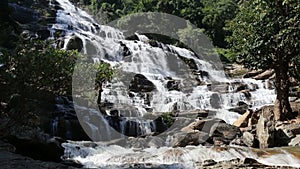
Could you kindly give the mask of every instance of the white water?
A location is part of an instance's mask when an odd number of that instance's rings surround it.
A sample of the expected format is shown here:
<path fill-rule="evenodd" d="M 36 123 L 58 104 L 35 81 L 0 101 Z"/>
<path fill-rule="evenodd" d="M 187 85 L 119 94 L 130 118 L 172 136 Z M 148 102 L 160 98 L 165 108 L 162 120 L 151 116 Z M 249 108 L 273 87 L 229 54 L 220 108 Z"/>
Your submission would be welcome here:
<path fill-rule="evenodd" d="M 82 39 L 84 46 L 83 53 L 88 55 L 96 61 L 104 60 L 112 65 L 116 66 L 125 74 L 115 78 L 111 83 L 104 87 L 102 101 L 113 103 L 118 107 L 129 107 L 130 114 L 138 114 L 130 116 L 134 120 L 140 120 L 135 118 L 148 113 L 179 111 L 199 109 L 217 111 L 215 117 L 222 119 L 229 123 L 233 123 L 240 115 L 237 113 L 228 111 L 228 109 L 236 107 L 238 102 L 244 102 L 251 106 L 255 109 L 267 104 L 273 104 L 275 97 L 275 91 L 267 88 L 266 82 L 249 79 L 228 79 L 223 70 L 214 70 L 213 65 L 196 57 L 194 53 L 184 49 L 170 45 L 159 44 L 160 47 L 153 47 L 148 44 L 149 39 L 143 35 L 136 34 L 140 40 L 134 41 L 125 40 L 122 32 L 111 27 L 97 24 L 94 19 L 84 11 L 75 7 L 67 0 L 56 0 L 63 9 L 57 11 L 57 23 L 52 26 L 51 30 L 53 34 L 58 30 L 65 30 L 65 48 L 71 37 L 76 36 Z M 216 161 L 228 160 L 238 158 L 242 159 L 248 157 L 258 159 L 261 163 L 292 166 L 300 166 L 300 162 L 296 160 L 290 153 L 284 153 L 264 158 L 259 157 L 247 148 L 231 148 L 225 151 L 216 151 L 212 148 L 201 146 L 194 147 L 176 148 L 165 147 L 136 150 L 132 148 L 126 148 L 115 145 L 107 146 L 98 142 L 96 147 L 87 146 L 96 143 L 82 142 L 71 142 L 63 145 L 65 148 L 65 157 L 82 163 L 86 167 L 99 167 L 118 166 L 129 163 L 174 164 L 183 164 L 185 168 L 196 168 L 196 162 L 201 162 L 208 159 L 212 159 Z M 101 135 L 111 136 L 113 139 L 111 128 L 107 122 L 98 111 L 89 108 L 77 106 L 78 109 L 90 113 L 83 120 L 85 125 L 92 133 L 92 137 L 101 140 Z M 133 97 L 128 95 L 128 85 L 134 74 L 142 74 L 155 85 L 156 89 L 152 93 L 150 99 L 146 99 L 136 93 L 132 93 Z M 209 76 L 204 76 L 196 75 L 204 85 L 196 85 L 194 80 L 196 76 L 192 73 L 187 65 L 177 57 L 179 55 L 185 58 L 194 60 L 199 70 L 207 72 Z M 151 130 L 151 120 L 140 122 L 140 126 L 142 135 L 153 132 L 157 126 L 152 126 Z M 178 81 L 179 85 L 182 90 L 178 91 L 173 90 L 169 91 L 166 87 L 167 82 L 166 77 L 172 77 L 172 79 Z M 247 85 L 250 90 L 251 98 L 247 98 L 243 92 L 236 92 L 235 82 Z M 217 90 L 209 90 L 208 83 L 213 87 L 223 84 L 225 92 L 221 92 Z M 125 57 L 122 55 L 123 49 L 121 42 L 133 53 Z M 211 98 L 215 93 L 218 97 L 217 105 L 212 105 Z M 103 126 L 95 125 L 95 117 L 102 122 Z M 121 131 L 124 132 L 126 123 L 122 120 L 121 125 Z M 92 52 L 86 47 L 90 45 L 97 50 Z M 274 158 L 279 158 L 283 160 L 273 162 Z M 103 140 L 110 140 L 109 136 Z"/>

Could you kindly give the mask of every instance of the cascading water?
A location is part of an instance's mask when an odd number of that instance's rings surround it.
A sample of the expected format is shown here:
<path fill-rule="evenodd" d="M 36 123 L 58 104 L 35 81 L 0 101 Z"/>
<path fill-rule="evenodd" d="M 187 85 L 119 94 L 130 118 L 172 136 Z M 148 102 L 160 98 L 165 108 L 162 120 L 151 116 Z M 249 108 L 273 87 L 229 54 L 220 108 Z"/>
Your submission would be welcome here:
<path fill-rule="evenodd" d="M 149 135 L 159 129 L 154 120 L 142 120 L 144 116 L 155 113 L 193 110 L 197 109 L 204 110 L 211 110 L 215 112 L 215 117 L 223 119 L 228 123 L 232 123 L 241 115 L 230 110 L 242 102 L 250 106 L 254 109 L 275 102 L 275 91 L 267 85 L 268 81 L 262 81 L 250 79 L 228 79 L 223 71 L 216 70 L 212 64 L 198 58 L 194 53 L 189 50 L 157 42 L 156 47 L 151 45 L 148 38 L 144 35 L 135 34 L 139 40 L 126 40 L 122 32 L 114 28 L 97 24 L 92 17 L 80 9 L 74 6 L 67 0 L 55 0 L 61 9 L 57 10 L 57 23 L 50 28 L 54 38 L 55 31 L 63 31 L 64 46 L 65 50 L 72 37 L 78 37 L 82 40 L 83 46 L 82 52 L 90 57 L 95 61 L 105 61 L 118 68 L 124 74 L 113 79 L 111 83 L 104 85 L 101 99 L 101 103 L 113 103 L 113 108 L 105 110 L 106 116 L 96 110 L 76 105 L 77 113 L 88 112 L 88 116 L 83 116 L 84 126 L 95 140 L 109 141 L 115 138 L 112 128 L 128 136 L 139 136 Z M 195 168 L 195 162 L 210 159 L 217 161 L 248 157 L 259 158 L 255 153 L 246 149 L 233 148 L 222 152 L 216 152 L 209 148 L 199 146 L 173 149 L 169 147 L 150 148 L 139 151 L 114 145 L 108 146 L 98 142 L 93 148 L 87 145 L 95 145 L 88 142 L 71 142 L 63 145 L 66 150 L 65 156 L 80 162 L 87 167 L 119 166 L 124 163 L 183 164 L 188 168 Z M 300 161 L 293 161 L 292 165 L 300 167 Z M 193 65 L 188 65 L 183 60 L 191 60 Z M 243 85 L 243 90 L 239 89 Z M 99 126 L 94 124 L 104 124 Z M 102 135 L 107 136 L 102 139 Z M 279 165 L 288 165 L 282 163 Z"/>

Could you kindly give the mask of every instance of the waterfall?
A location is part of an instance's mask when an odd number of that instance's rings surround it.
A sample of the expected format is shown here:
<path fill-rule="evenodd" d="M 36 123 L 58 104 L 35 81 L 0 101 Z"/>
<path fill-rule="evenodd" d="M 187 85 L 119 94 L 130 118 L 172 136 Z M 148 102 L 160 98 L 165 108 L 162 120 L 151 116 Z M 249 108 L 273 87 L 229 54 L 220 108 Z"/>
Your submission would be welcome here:
<path fill-rule="evenodd" d="M 64 48 L 66 49 L 70 40 L 74 37 L 78 37 L 82 40 L 83 46 L 82 53 L 96 61 L 105 61 L 118 68 L 122 74 L 112 80 L 112 82 L 104 85 L 101 100 L 102 103 L 109 103 L 113 104 L 113 109 L 107 109 L 105 113 L 111 116 L 111 112 L 115 112 L 119 116 L 125 117 L 117 119 L 121 122 L 116 124 L 113 117 L 109 117 L 103 118 L 109 121 L 100 124 L 113 126 L 114 129 L 124 134 L 128 125 L 135 128 L 136 132 L 131 135 L 150 134 L 157 128 L 148 126 L 154 126 L 153 121 L 140 119 L 148 114 L 179 111 L 185 111 L 198 109 L 203 110 L 212 110 L 216 112 L 216 117 L 220 118 L 229 123 L 233 122 L 241 115 L 230 110 L 240 105 L 237 104 L 242 102 L 255 109 L 267 104 L 272 104 L 275 98 L 275 90 L 264 87 L 265 82 L 251 79 L 228 79 L 223 70 L 216 70 L 212 63 L 201 59 L 194 53 L 186 49 L 157 42 L 156 46 L 151 45 L 147 36 L 136 33 L 137 40 L 126 40 L 123 34 L 120 30 L 111 27 L 98 24 L 92 17 L 85 12 L 71 4 L 68 0 L 56 0 L 60 8 L 57 12 L 56 22 L 50 29 L 55 39 L 56 32 L 63 32 L 64 44 Z M 90 117 L 83 117 L 84 121 L 93 133 L 92 135 L 97 135 L 102 127 L 97 126 Z M 249 92 L 245 93 L 237 91 L 238 85 L 244 85 Z M 143 87 L 139 87 L 140 83 L 145 83 Z M 88 112 L 84 116 L 89 116 L 92 114 Z M 183 62 L 188 59 L 189 63 Z"/>
<path fill-rule="evenodd" d="M 71 142 L 63 144 L 65 151 L 65 157 L 79 162 L 88 167 L 119 167 L 123 164 L 130 163 L 172 164 L 174 168 L 180 168 L 183 162 L 185 168 L 194 168 L 197 161 L 201 162 L 208 159 L 212 159 L 216 161 L 228 160 L 236 158 L 258 158 L 263 163 L 269 163 L 271 159 L 260 157 L 253 151 L 246 148 L 231 148 L 225 151 L 215 151 L 211 148 L 200 146 L 195 146 L 180 148 L 173 148 L 165 146 L 158 148 L 150 148 L 139 150 L 129 147 L 123 147 L 115 145 L 105 145 L 105 143 L 129 136 L 129 140 L 136 136 L 150 136 L 164 126 L 159 125 L 155 118 L 147 117 L 166 112 L 178 112 L 197 110 L 208 110 L 214 112 L 213 116 L 222 119 L 228 123 L 232 123 L 241 116 L 232 109 L 244 104 L 254 109 L 273 103 L 276 95 L 274 89 L 269 87 L 269 81 L 257 80 L 246 78 L 227 78 L 223 70 L 217 70 L 212 63 L 200 59 L 195 53 L 190 50 L 158 42 L 154 45 L 149 42 L 149 38 L 145 35 L 136 33 L 137 40 L 127 40 L 121 30 L 112 27 L 98 24 L 92 17 L 82 10 L 74 6 L 67 0 L 56 0 L 57 4 L 52 1 L 52 5 L 59 5 L 60 9 L 57 12 L 56 22 L 50 29 L 53 39 L 63 41 L 63 48 L 67 50 L 69 41 L 75 37 L 81 38 L 83 46 L 82 53 L 96 62 L 103 61 L 109 63 L 117 68 L 119 73 L 112 81 L 104 84 L 101 101 L 106 109 L 100 111 L 95 107 L 89 107 L 74 103 L 77 115 L 80 119 L 81 125 L 93 140 L 98 142 Z M 290 166 L 300 166 L 300 161 L 295 160 Z M 283 158 L 290 154 L 285 152 L 277 155 Z M 53 121 L 53 131 L 56 132 L 57 122 Z M 166 146 L 171 138 L 167 136 L 164 141 Z M 278 165 L 286 165 L 283 159 Z M 57 32 L 62 32 L 60 36 L 56 36 Z"/>

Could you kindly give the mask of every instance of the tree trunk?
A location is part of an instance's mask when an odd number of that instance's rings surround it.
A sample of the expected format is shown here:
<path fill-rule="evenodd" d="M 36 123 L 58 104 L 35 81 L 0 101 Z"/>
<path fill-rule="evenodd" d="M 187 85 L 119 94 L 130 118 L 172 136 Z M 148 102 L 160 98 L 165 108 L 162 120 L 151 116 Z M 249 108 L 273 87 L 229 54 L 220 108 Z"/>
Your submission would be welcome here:
<path fill-rule="evenodd" d="M 275 119 L 276 121 L 285 120 L 288 113 L 291 113 L 292 111 L 289 101 L 289 90 L 290 84 L 288 72 L 288 68 L 289 66 L 287 62 L 276 63 L 277 67 L 275 69 L 276 76 L 275 83 L 277 94 L 277 96 L 274 107 L 274 113 Z"/>

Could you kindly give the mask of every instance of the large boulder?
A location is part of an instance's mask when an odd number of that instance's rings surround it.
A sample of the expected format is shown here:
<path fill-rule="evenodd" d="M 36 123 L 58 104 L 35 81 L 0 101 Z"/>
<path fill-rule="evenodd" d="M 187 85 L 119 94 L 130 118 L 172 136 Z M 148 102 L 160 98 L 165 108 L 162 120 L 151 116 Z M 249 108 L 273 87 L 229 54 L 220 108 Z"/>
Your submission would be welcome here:
<path fill-rule="evenodd" d="M 262 109 L 261 110 L 260 114 L 256 127 L 256 135 L 259 142 L 259 147 L 263 149 L 266 148 L 272 147 L 274 146 L 275 130 L 275 123 L 273 110 L 273 106 L 266 106 Z"/>
<path fill-rule="evenodd" d="M 242 138 L 243 144 L 244 144 L 249 147 L 255 147 L 255 138 L 254 134 L 253 134 L 249 132 L 244 132 Z"/>
<path fill-rule="evenodd" d="M 194 145 L 196 146 L 200 144 L 205 142 L 207 140 L 208 136 L 208 134 L 207 133 L 195 130 L 196 131 L 185 133 L 187 132 L 179 132 L 174 135 L 173 134 L 173 138 L 170 143 L 170 146 L 175 147 L 186 147 L 188 145 Z"/>
<path fill-rule="evenodd" d="M 132 80 L 131 81 L 129 86 L 129 90 L 133 92 L 150 92 L 156 89 L 155 85 L 143 75 L 141 74 L 136 74 Z"/>

